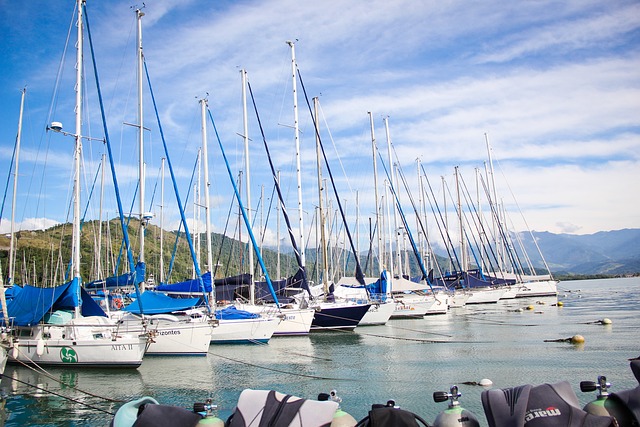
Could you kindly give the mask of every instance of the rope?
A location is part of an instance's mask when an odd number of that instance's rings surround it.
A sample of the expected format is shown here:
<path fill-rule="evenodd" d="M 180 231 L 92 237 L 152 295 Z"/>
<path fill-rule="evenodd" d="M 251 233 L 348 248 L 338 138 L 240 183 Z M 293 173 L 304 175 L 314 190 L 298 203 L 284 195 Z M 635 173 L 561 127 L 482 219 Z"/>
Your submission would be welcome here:
<path fill-rule="evenodd" d="M 303 374 L 295 372 L 291 372 L 287 371 L 263 366 L 243 361 L 225 356 L 219 354 L 213 353 L 209 349 L 209 354 L 223 359 L 242 364 L 248 366 L 254 367 L 273 372 L 277 372 L 294 376 L 302 377 L 321 380 L 344 381 L 363 381 L 358 379 L 352 378 L 339 378 L 319 376 L 307 374 Z"/>

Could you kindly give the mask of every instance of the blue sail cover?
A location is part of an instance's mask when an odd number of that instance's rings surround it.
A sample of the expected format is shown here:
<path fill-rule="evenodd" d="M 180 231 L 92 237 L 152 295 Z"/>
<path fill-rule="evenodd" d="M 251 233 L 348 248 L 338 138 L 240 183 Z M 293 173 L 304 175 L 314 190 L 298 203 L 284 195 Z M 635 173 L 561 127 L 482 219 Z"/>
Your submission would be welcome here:
<path fill-rule="evenodd" d="M 173 298 L 161 293 L 150 291 L 145 291 L 140 296 L 143 306 L 144 314 L 161 314 L 184 310 L 197 306 L 201 302 L 200 298 L 186 298 L 182 299 Z M 125 311 L 137 314 L 141 314 L 139 302 L 140 301 L 136 300 L 122 309 Z"/>
<path fill-rule="evenodd" d="M 78 296 L 79 281 L 76 277 L 73 280 L 59 286 L 50 288 L 42 288 L 26 285 L 15 296 L 12 300 L 7 302 L 7 309 L 9 317 L 14 319 L 13 321 L 15 326 L 30 326 L 38 324 L 47 313 L 57 310 L 73 310 L 78 306 L 82 306 L 81 314 L 84 316 L 107 316 L 104 312 L 91 298 L 81 286 L 80 288 L 82 304 L 79 303 Z"/>
<path fill-rule="evenodd" d="M 103 280 L 97 280 L 85 284 L 85 288 L 90 289 L 114 289 L 119 287 L 132 286 L 142 282 L 145 280 L 146 270 L 146 264 L 143 262 L 138 262 L 135 267 L 135 271 L 116 276 L 109 277 Z"/>
<path fill-rule="evenodd" d="M 256 318 L 260 318 L 260 315 L 256 313 L 251 313 L 247 311 L 242 310 L 238 310 L 234 305 L 215 311 L 215 315 L 216 319 L 223 320 L 251 319 Z"/>
<path fill-rule="evenodd" d="M 385 302 L 387 298 L 388 288 L 388 283 L 387 274 L 386 270 L 382 270 L 380 278 L 376 282 L 366 285 L 365 287 L 372 300 L 376 302 Z"/>
<path fill-rule="evenodd" d="M 202 293 L 202 290 L 199 279 L 195 279 L 189 280 L 172 284 L 161 284 L 156 287 L 157 291 L 169 292 L 192 293 Z M 208 293 L 212 291 L 211 272 L 207 272 L 201 275 L 204 286 L 204 291 Z M 143 306 L 146 307 L 145 303 L 143 302 Z"/>

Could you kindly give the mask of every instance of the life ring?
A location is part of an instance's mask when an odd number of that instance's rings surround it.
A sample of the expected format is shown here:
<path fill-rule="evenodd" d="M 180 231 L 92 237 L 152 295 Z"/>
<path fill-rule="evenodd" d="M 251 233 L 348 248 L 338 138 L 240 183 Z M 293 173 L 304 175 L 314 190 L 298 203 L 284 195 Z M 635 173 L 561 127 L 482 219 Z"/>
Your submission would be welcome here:
<path fill-rule="evenodd" d="M 114 301 L 114 304 L 117 309 L 121 309 L 123 307 L 123 303 L 121 298 L 116 298 L 112 301 Z"/>

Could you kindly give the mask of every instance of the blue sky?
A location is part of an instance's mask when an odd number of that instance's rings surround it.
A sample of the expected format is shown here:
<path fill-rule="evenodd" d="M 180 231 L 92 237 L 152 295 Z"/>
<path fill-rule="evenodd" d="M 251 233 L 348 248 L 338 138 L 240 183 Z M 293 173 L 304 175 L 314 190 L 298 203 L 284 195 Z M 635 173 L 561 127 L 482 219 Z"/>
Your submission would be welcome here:
<path fill-rule="evenodd" d="M 636 1 L 520 1 L 516 2 L 354 1 L 146 1 L 142 23 L 145 55 L 163 127 L 184 200 L 201 139 L 198 99 L 206 97 L 235 174 L 243 167 L 240 68 L 246 68 L 276 168 L 280 170 L 289 212 L 297 205 L 291 85 L 291 52 L 285 41 L 295 39 L 296 58 L 309 96 L 320 97 L 322 134 L 342 200 L 353 222 L 357 195 L 363 235 L 373 211 L 371 138 L 368 111 L 373 113 L 377 142 L 387 162 L 383 117 L 387 117 L 394 148 L 417 200 L 416 158 L 420 158 L 438 197 L 442 198 L 442 178 L 454 192 L 453 169 L 458 165 L 469 190 L 475 194 L 474 170 L 487 162 L 486 133 L 492 146 L 496 185 L 515 228 L 581 234 L 640 227 L 640 4 Z M 17 129 L 21 87 L 28 87 L 21 146 L 16 214 L 20 229 L 67 221 L 71 185 L 72 139 L 43 132 L 50 120 L 61 121 L 69 131 L 73 129 L 74 29 L 57 87 L 55 83 L 76 2 L 16 1 L 0 0 L 2 45 L 0 92 L 0 170 L 4 189 Z M 129 1 L 89 1 L 87 6 L 118 175 L 126 209 L 131 205 L 138 171 L 135 129 L 122 123 L 136 122 L 135 57 L 135 14 Z M 306 227 L 310 227 L 317 199 L 314 134 L 302 90 L 298 85 Z M 208 128 L 214 230 L 224 230 L 232 192 L 212 128 Z M 258 208 L 263 184 L 266 216 L 273 189 L 255 116 L 249 108 L 252 208 Z M 145 86 L 145 123 L 150 129 L 145 138 L 147 206 L 158 180 L 162 146 L 148 92 Z M 88 79 L 83 133 L 102 138 L 94 79 Z M 104 147 L 98 142 L 84 142 L 84 200 Z M 165 192 L 165 227 L 175 229 L 178 220 L 169 180 Z M 106 183 L 104 216 L 114 217 L 113 189 Z M 9 228 L 11 189 L 3 211 L 2 232 Z M 271 215 L 267 240 L 274 241 L 275 213 Z M 88 216 L 97 217 L 98 197 L 94 194 Z M 193 218 L 193 196 L 187 206 L 187 216 Z M 158 215 L 159 189 L 152 209 Z M 408 197 L 401 196 L 409 212 Z"/>

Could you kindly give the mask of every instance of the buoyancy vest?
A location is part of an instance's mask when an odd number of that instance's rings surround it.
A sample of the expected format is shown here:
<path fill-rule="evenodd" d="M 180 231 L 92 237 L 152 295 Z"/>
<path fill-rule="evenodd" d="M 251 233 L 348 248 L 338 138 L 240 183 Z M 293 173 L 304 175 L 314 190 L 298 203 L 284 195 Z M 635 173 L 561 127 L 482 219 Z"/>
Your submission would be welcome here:
<path fill-rule="evenodd" d="M 258 390 L 246 389 L 240 395 L 236 409 L 224 425 L 231 427 L 329 427 L 338 408 L 338 403 L 331 401 L 318 401 L 287 395 L 271 390 Z"/>
<path fill-rule="evenodd" d="M 503 390 L 499 389 L 486 390 L 482 392 L 481 398 L 487 419 L 490 427 L 606 427 L 614 426 L 614 421 L 611 417 L 591 415 L 580 408 L 578 399 L 568 382 L 564 381 L 553 384 L 544 384 L 536 386 L 526 385 Z"/>

